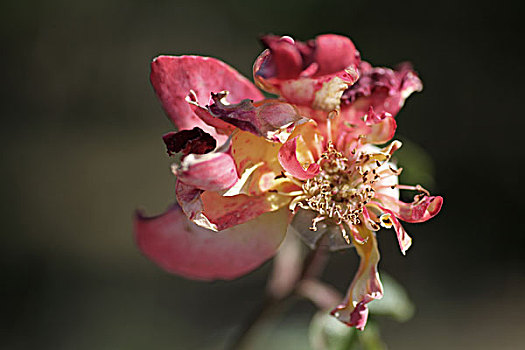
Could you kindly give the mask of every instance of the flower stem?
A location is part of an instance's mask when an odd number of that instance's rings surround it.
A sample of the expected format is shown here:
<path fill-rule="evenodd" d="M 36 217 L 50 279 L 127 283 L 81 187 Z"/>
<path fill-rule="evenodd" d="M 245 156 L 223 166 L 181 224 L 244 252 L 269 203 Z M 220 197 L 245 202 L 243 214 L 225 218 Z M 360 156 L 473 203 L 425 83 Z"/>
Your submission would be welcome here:
<path fill-rule="evenodd" d="M 297 287 L 303 280 L 316 277 L 321 274 L 326 264 L 328 256 L 326 249 L 321 246 L 309 252 L 304 260 L 299 280 L 294 285 L 291 291 L 285 295 L 279 298 L 273 296 L 267 295 L 263 301 L 246 319 L 242 324 L 230 343 L 224 348 L 227 350 L 241 350 L 248 342 L 249 336 L 254 328 L 262 321 L 267 318 L 285 303 L 294 297 Z"/>

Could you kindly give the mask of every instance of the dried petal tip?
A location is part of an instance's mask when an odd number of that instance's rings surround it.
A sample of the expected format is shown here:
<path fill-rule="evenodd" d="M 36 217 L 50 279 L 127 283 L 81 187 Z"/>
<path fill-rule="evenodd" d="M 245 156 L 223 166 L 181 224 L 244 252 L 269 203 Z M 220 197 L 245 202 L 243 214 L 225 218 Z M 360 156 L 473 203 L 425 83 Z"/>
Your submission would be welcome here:
<path fill-rule="evenodd" d="M 343 114 L 345 115 L 348 121 L 357 120 L 367 113 L 369 107 L 373 107 L 376 113 L 380 114 L 384 112 L 389 112 L 394 118 L 403 105 L 406 99 L 414 92 L 423 90 L 422 83 L 417 74 L 408 63 L 401 64 L 394 70 L 382 67 L 372 67 L 368 62 L 361 62 L 359 69 L 360 76 L 359 80 L 345 91 L 342 97 L 342 109 L 346 109 Z"/>
<path fill-rule="evenodd" d="M 162 136 L 163 140 L 167 147 L 167 151 L 170 156 L 174 154 L 182 151 L 183 155 L 186 155 L 191 153 L 196 154 L 205 154 L 216 148 L 216 140 L 209 134 L 197 127 L 195 127 L 191 130 L 182 130 L 178 132 L 171 132 Z"/>
<path fill-rule="evenodd" d="M 331 311 L 331 315 L 335 317 L 342 322 L 351 327 L 355 327 L 357 329 L 362 331 L 365 327 L 367 322 L 369 311 L 367 306 L 365 302 L 359 302 L 356 306 L 352 311 L 348 313 L 344 304 L 338 305 L 335 309 Z"/>
<path fill-rule="evenodd" d="M 278 134 L 281 132 L 286 131 L 287 127 L 298 121 L 303 119 L 294 106 L 285 102 L 277 100 L 267 100 L 257 103 L 248 99 L 244 100 L 237 104 L 228 104 L 225 100 L 228 92 L 222 92 L 218 93 L 212 93 L 213 104 L 207 108 L 211 115 L 240 129 L 273 141 L 282 141 Z M 285 132 L 287 138 L 289 134 Z"/>

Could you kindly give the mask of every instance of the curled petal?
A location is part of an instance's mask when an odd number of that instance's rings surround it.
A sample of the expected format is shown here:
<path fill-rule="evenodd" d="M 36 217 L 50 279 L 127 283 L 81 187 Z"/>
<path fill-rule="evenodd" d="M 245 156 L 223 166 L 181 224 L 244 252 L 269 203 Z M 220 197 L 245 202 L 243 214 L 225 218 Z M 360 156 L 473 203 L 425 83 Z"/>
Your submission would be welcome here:
<path fill-rule="evenodd" d="M 259 66 L 256 74 L 265 78 L 290 79 L 307 76 L 317 77 L 330 74 L 339 73 L 349 67 L 356 67 L 360 61 L 360 56 L 354 45 L 350 39 L 343 36 L 331 34 L 317 36 L 315 39 L 306 43 L 295 41 L 289 37 L 280 37 L 273 35 L 267 35 L 262 38 L 262 42 L 269 50 L 269 54 Z"/>
<path fill-rule="evenodd" d="M 187 217 L 199 226 L 215 231 L 220 231 L 243 223 L 253 219 L 267 212 L 275 211 L 284 206 L 288 203 L 289 198 L 273 193 L 268 193 L 256 196 L 238 195 L 226 197 L 211 191 L 203 191 L 179 181 L 176 186 L 176 193 L 177 199 Z"/>
<path fill-rule="evenodd" d="M 215 131 L 196 116 L 185 99 L 192 89 L 199 103 L 205 105 L 209 102 L 210 92 L 230 91 L 229 99 L 231 103 L 237 103 L 244 99 L 260 100 L 264 97 L 251 82 L 225 63 L 213 58 L 197 56 L 159 56 L 152 61 L 151 68 L 151 81 L 157 95 L 162 103 L 164 109 L 168 116 L 179 129 L 190 129 L 197 126 L 215 136 Z"/>
<path fill-rule="evenodd" d="M 360 265 L 357 273 L 352 282 L 343 302 L 330 313 L 339 320 L 347 325 L 356 327 L 358 329 L 363 330 L 366 324 L 368 315 L 368 308 L 366 304 L 373 300 L 382 298 L 383 294 L 383 288 L 378 276 L 377 266 L 380 257 L 377 245 L 375 234 L 362 225 L 355 225 L 361 234 L 365 239 L 363 243 L 356 242 L 352 237 L 353 243 L 360 257 Z"/>
<path fill-rule="evenodd" d="M 320 170 L 319 164 L 315 163 L 311 163 L 305 170 L 297 158 L 296 152 L 297 146 L 297 139 L 301 136 L 297 136 L 290 140 L 289 140 L 280 148 L 278 156 L 279 161 L 284 170 L 291 174 L 294 177 L 301 180 L 306 180 L 312 178 L 318 174 Z"/>
<path fill-rule="evenodd" d="M 290 37 L 280 37 L 273 35 L 266 35 L 260 39 L 266 47 L 271 51 L 271 56 L 261 68 L 260 74 L 264 76 L 276 76 L 281 79 L 287 79 L 297 77 L 303 70 L 303 59 L 300 51 L 296 46 L 295 42 Z"/>
<path fill-rule="evenodd" d="M 420 195 L 416 196 L 415 201 L 411 203 L 406 203 L 399 200 L 388 195 L 377 193 L 376 196 L 384 206 L 393 212 L 395 216 L 404 221 L 414 223 L 423 222 L 428 220 L 438 214 L 443 204 L 443 198 L 440 196 L 432 196 Z"/>
<path fill-rule="evenodd" d="M 385 213 L 391 214 L 388 219 L 389 220 L 391 221 L 394 227 L 398 241 L 400 249 L 403 255 L 405 255 L 407 250 L 409 249 L 412 244 L 412 240 L 397 218 L 395 217 L 394 213 L 387 209 L 383 209 Z"/>
<path fill-rule="evenodd" d="M 360 61 L 360 57 L 351 40 L 340 35 L 319 35 L 317 38 L 306 43 L 295 41 L 289 37 L 265 36 L 262 40 L 267 48 L 257 59 L 254 65 L 254 79 L 257 85 L 268 92 L 279 94 L 289 102 L 299 105 L 309 106 L 315 109 L 331 111 L 339 108 L 341 96 L 345 90 L 359 78 L 357 67 Z"/>
<path fill-rule="evenodd" d="M 244 131 L 250 132 L 255 135 L 264 137 L 269 140 L 283 142 L 288 137 L 293 127 L 293 123 L 303 119 L 293 105 L 277 100 L 266 100 L 255 104 L 250 100 L 244 100 L 237 104 L 230 105 L 223 103 L 227 93 L 219 93 L 217 94 L 212 94 L 213 104 L 208 107 L 209 111 L 213 116 L 234 126 Z"/>
<path fill-rule="evenodd" d="M 173 171 L 180 181 L 200 189 L 211 191 L 218 191 L 225 190 L 233 186 L 237 182 L 238 177 L 234 161 L 230 154 L 222 152 L 213 152 L 205 154 L 189 154 L 185 156 L 180 165 L 173 165 Z"/>
<path fill-rule="evenodd" d="M 366 136 L 367 141 L 373 144 L 380 144 L 385 143 L 392 139 L 395 133 L 397 126 L 396 122 L 394 118 L 390 113 L 386 112 L 379 114 L 375 113 L 372 106 L 370 107 L 365 120 L 366 125 L 368 128 Z"/>
<path fill-rule="evenodd" d="M 187 155 L 191 153 L 198 154 L 205 154 L 216 148 L 216 140 L 209 134 L 197 127 L 195 127 L 191 130 L 182 130 L 178 132 L 171 132 L 163 135 L 163 140 L 166 145 L 168 154 L 171 155 L 182 151 L 183 155 Z"/>
<path fill-rule="evenodd" d="M 294 130 L 290 136 L 289 140 L 297 136 L 302 136 L 297 141 L 297 154 L 298 158 L 301 163 L 311 163 L 319 159 L 324 150 L 325 144 L 325 139 L 323 135 L 323 125 L 313 120 L 309 120 L 308 122 L 297 124 Z"/>
<path fill-rule="evenodd" d="M 248 222 L 217 233 L 198 226 L 188 220 L 179 206 L 175 205 L 161 216 L 148 218 L 138 211 L 134 223 L 136 240 L 140 249 L 145 255 L 167 271 L 190 278 L 204 280 L 227 279 L 233 279 L 243 275 L 255 269 L 268 259 L 273 256 L 283 238 L 286 228 L 287 222 L 286 218 L 287 214 L 284 210 L 266 214 Z"/>

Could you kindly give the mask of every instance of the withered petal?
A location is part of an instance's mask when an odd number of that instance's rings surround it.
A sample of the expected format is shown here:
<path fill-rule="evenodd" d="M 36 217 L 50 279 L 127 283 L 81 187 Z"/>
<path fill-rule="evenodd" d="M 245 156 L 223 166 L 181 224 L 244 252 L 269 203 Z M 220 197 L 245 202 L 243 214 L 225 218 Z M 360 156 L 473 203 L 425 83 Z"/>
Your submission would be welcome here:
<path fill-rule="evenodd" d="M 192 153 L 195 154 L 205 154 L 216 148 L 216 140 L 209 134 L 198 127 L 194 127 L 192 130 L 182 130 L 178 132 L 171 132 L 162 136 L 163 140 L 166 145 L 168 154 L 171 155 L 181 152 L 185 155 Z"/>

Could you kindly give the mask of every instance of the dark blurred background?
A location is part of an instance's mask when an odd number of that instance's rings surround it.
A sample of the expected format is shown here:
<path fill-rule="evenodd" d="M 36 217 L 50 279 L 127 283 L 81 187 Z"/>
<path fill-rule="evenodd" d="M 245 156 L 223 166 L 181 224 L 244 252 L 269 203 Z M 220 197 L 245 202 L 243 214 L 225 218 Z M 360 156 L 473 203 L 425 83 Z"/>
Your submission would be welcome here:
<path fill-rule="evenodd" d="M 201 54 L 221 58 L 249 77 L 252 62 L 262 49 L 257 39 L 263 33 L 288 34 L 304 41 L 320 33 L 335 32 L 351 37 L 365 59 L 375 64 L 391 66 L 410 59 L 426 85 L 423 92 L 412 96 L 398 116 L 398 136 L 406 142 L 406 163 L 421 164 L 421 169 L 406 175 L 405 180 L 419 181 L 446 199 L 441 214 L 426 224 L 405 225 L 415 242 L 405 258 L 400 254 L 392 231 L 380 233 L 381 267 L 404 284 L 417 307 L 415 317 L 405 324 L 380 319 L 384 338 L 390 349 L 522 349 L 525 321 L 524 231 L 519 221 L 523 214 L 522 153 L 524 122 L 521 105 L 524 94 L 524 50 L 519 31 L 524 19 L 517 2 L 405 1 L 293 1 L 271 0 L 255 2 L 236 0 L 182 2 L 105 0 L 79 1 L 52 0 L 41 1 L 1 1 L 0 10 L 1 67 L 4 71 L 0 91 L 2 161 L 0 176 L 2 182 L 1 327 L 0 349 L 220 349 L 241 321 L 261 298 L 271 263 L 236 281 L 207 283 L 191 281 L 165 273 L 139 254 L 132 237 L 132 212 L 138 207 L 145 207 L 150 214 L 159 213 L 173 201 L 174 180 L 160 135 L 172 129 L 149 83 L 149 62 L 157 54 Z M 296 304 L 264 334 L 261 349 L 307 349 L 306 327 L 315 308 L 305 302 Z M 355 252 L 334 255 L 324 277 L 344 292 L 357 266 Z"/>

